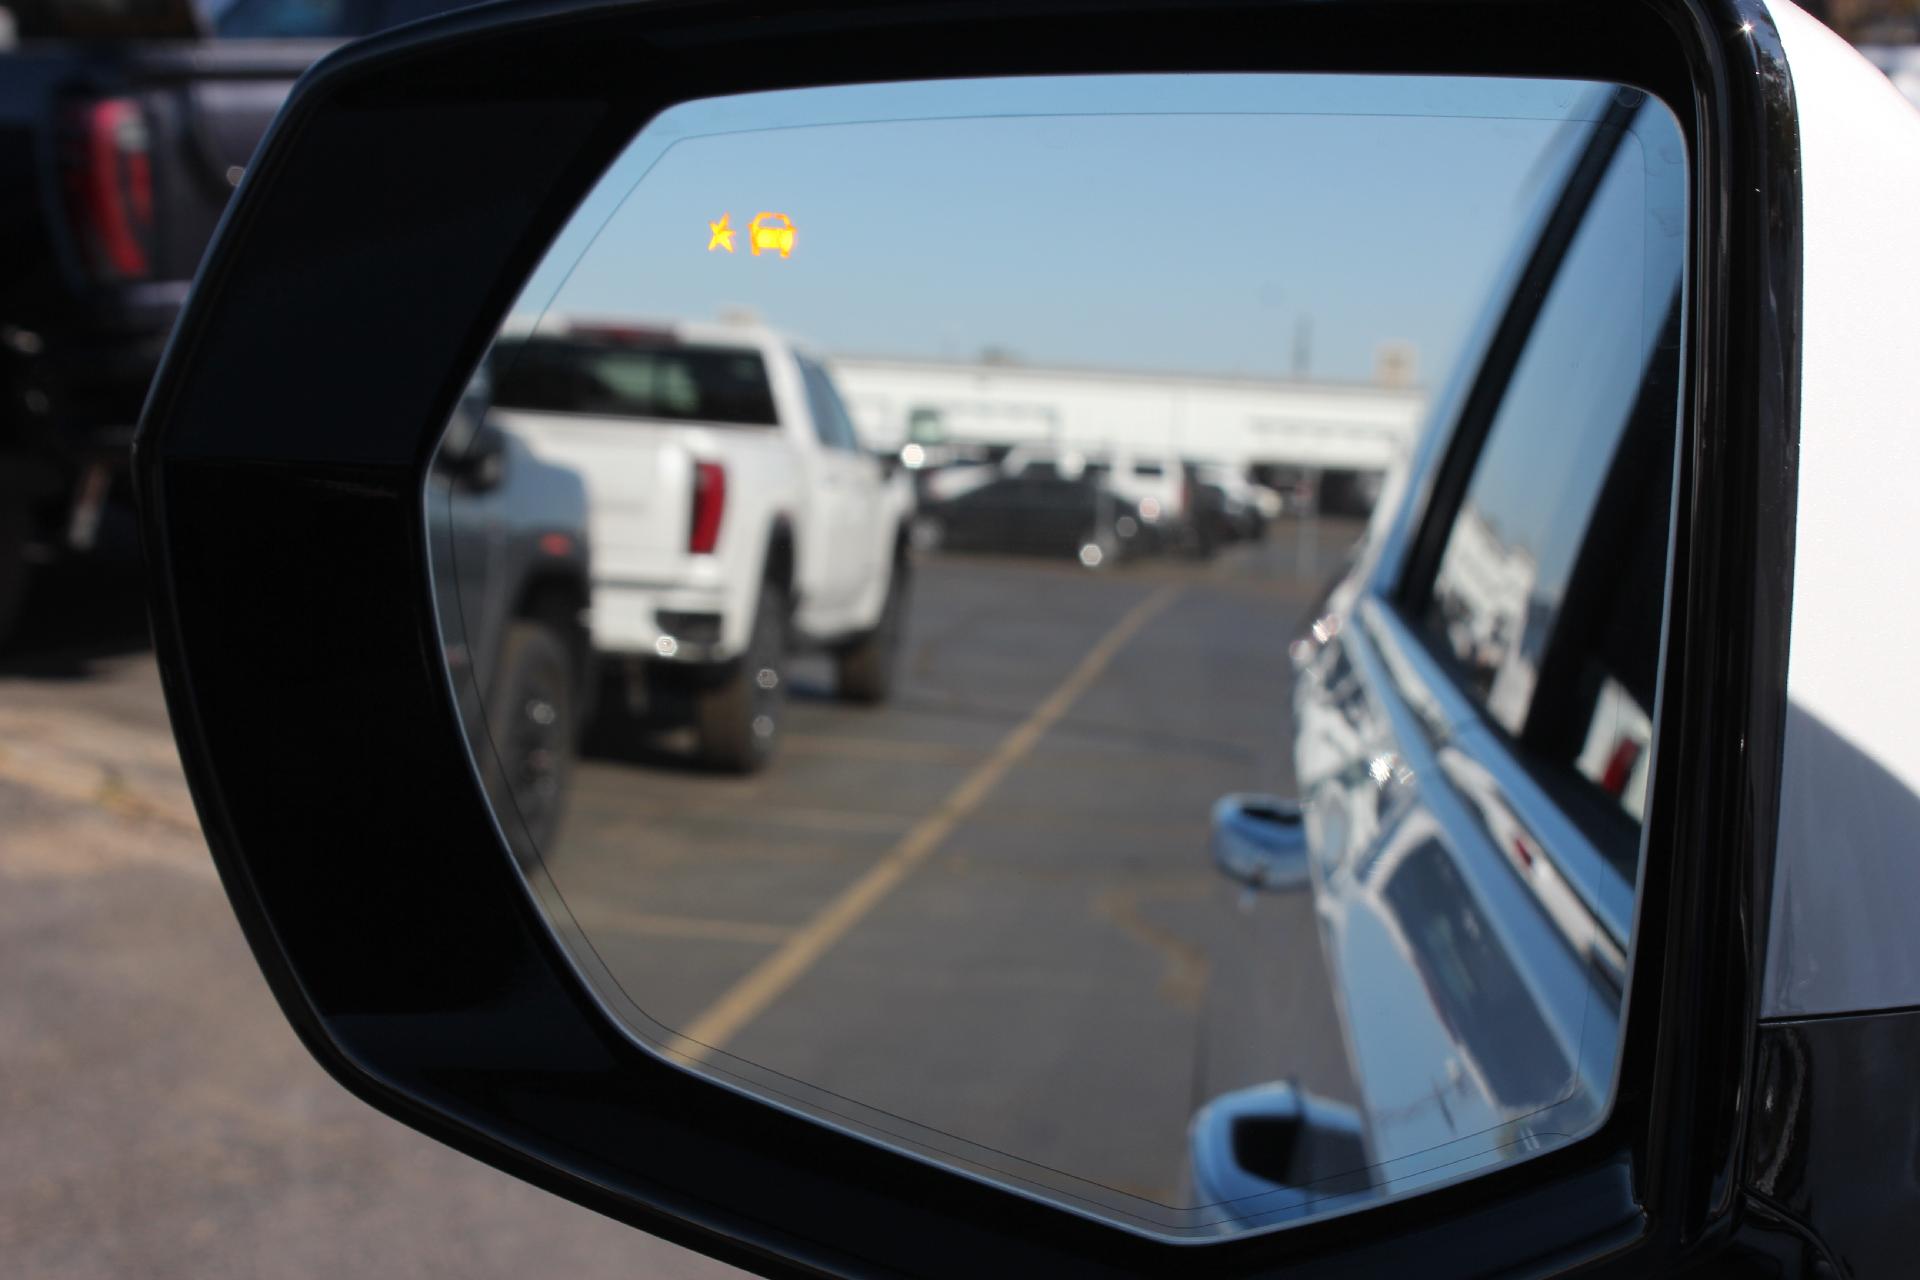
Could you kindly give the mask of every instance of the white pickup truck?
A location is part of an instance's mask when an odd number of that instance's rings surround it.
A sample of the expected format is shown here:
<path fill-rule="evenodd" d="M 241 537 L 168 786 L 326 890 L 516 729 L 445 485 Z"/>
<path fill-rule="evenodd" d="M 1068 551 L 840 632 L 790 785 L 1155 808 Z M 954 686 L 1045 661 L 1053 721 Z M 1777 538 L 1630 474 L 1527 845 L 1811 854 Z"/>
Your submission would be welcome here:
<path fill-rule="evenodd" d="M 873 703 L 889 695 L 908 583 L 907 532 L 912 512 L 911 486 L 862 445 L 824 364 L 770 330 L 753 325 L 662 324 L 547 315 L 532 329 L 508 327 L 495 346 L 493 415 L 541 457 L 577 469 L 587 480 L 593 561 L 589 631 L 617 710 L 691 718 L 703 758 L 719 767 L 748 771 L 764 766 L 778 742 L 786 697 L 786 655 L 796 647 L 824 647 L 835 655 L 839 695 Z"/>

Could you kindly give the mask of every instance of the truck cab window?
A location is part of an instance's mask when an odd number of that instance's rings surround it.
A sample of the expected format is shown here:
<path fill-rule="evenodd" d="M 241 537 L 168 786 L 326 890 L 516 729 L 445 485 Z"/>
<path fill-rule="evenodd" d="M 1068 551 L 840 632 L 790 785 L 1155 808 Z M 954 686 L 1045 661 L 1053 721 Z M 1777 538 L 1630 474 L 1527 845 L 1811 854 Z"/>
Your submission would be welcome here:
<path fill-rule="evenodd" d="M 811 360 L 801 359 L 800 364 L 816 433 L 822 444 L 852 453 L 860 450 L 859 438 L 850 418 L 829 376 L 823 368 Z"/>
<path fill-rule="evenodd" d="M 590 334 L 501 341 L 496 357 L 495 403 L 502 407 L 540 411 L 773 427 L 777 421 L 764 358 L 752 349 L 674 343 L 656 344 L 626 336 L 601 337 Z"/>

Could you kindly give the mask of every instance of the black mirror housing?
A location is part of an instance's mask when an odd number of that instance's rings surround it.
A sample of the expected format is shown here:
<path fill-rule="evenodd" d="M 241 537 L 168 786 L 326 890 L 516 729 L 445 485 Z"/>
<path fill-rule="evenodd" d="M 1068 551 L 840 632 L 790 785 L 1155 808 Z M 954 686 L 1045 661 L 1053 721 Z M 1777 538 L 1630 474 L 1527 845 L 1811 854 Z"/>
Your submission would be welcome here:
<path fill-rule="evenodd" d="M 135 450 L 156 635 L 181 751 L 217 866 L 281 1008 L 320 1063 L 368 1103 L 484 1161 L 637 1226 L 766 1274 L 1099 1275 L 1410 1274 L 1442 1257 L 1461 1272 L 1593 1268 L 1638 1275 L 1726 1248 L 1743 1222 L 1738 1185 L 1764 935 L 1750 917 L 1765 888 L 1784 686 L 1784 610 L 1797 404 L 1798 175 L 1791 82 L 1767 11 L 1747 0 L 1281 4 L 792 4 L 775 14 L 728 0 L 662 6 L 528 0 L 457 13 L 348 46 L 306 76 L 268 137 L 206 263 L 150 398 Z M 441 429 L 521 283 L 596 178 L 642 123 L 677 100 L 807 84 L 1014 74 L 1263 69 L 1591 77 L 1644 86 L 1679 114 L 1693 156 L 1695 236 L 1691 363 L 1671 653 L 1683 658 L 1717 635 L 1711 673 L 1679 661 L 1659 759 L 1690 762 L 1698 785 L 1657 787 L 1640 938 L 1616 1106 L 1601 1130 L 1534 1163 L 1277 1232 L 1210 1243 L 1119 1227 L 771 1107 L 655 1056 L 620 1030 L 547 930 L 537 903 L 553 886 L 523 878 L 469 762 L 460 716 L 476 710 L 441 668 L 419 493 Z M 1257 859 L 1269 886 L 1296 873 L 1284 838 Z M 234 607 L 232 582 L 300 581 Z M 1229 830 L 1285 828 L 1239 806 Z"/>

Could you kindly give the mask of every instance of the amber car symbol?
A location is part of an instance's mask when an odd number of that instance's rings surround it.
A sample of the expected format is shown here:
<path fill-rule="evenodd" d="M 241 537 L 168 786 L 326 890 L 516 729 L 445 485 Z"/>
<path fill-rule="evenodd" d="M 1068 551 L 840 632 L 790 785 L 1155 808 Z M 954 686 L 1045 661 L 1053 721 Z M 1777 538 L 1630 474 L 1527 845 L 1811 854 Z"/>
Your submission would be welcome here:
<path fill-rule="evenodd" d="M 763 250 L 777 250 L 783 259 L 790 257 L 794 246 L 796 233 L 791 219 L 785 214 L 770 212 L 761 212 L 753 218 L 749 226 L 751 255 L 759 256 Z"/>

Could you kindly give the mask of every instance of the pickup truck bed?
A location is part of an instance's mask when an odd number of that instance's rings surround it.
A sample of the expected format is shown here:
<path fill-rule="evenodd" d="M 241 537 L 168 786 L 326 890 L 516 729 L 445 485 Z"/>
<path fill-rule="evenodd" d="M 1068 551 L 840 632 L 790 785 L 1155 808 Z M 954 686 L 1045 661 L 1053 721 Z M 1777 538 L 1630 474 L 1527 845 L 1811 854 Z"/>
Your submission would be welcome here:
<path fill-rule="evenodd" d="M 526 441 L 536 457 L 580 472 L 587 486 L 593 570 L 590 628 L 592 644 L 620 685 L 613 707 L 655 716 L 676 701 L 689 700 L 706 759 L 728 768 L 755 769 L 769 761 L 780 729 L 788 647 L 822 647 L 837 654 L 839 691 L 848 698 L 878 702 L 889 690 L 908 570 L 904 550 L 911 505 L 910 486 L 861 445 L 824 365 L 772 331 L 750 326 L 550 315 L 505 334 L 495 348 L 492 422 Z"/>

